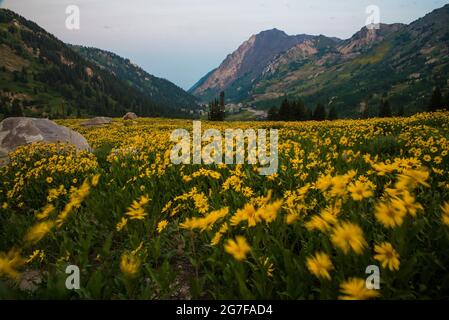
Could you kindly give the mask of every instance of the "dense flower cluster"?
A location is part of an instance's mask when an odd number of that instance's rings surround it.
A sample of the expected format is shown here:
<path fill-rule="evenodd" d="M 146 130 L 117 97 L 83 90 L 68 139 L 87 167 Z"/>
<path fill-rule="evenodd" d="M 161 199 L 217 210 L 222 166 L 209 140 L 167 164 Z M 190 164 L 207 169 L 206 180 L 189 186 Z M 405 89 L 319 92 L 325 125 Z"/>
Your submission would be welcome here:
<path fill-rule="evenodd" d="M 449 113 L 420 114 L 410 118 L 288 123 L 249 122 L 203 123 L 203 127 L 221 130 L 276 127 L 279 131 L 279 171 L 271 176 L 260 176 L 257 165 L 173 165 L 170 160 L 170 132 L 180 128 L 192 129 L 191 122 L 186 120 L 140 119 L 129 122 L 118 120 L 104 127 L 81 127 L 81 120 L 65 120 L 60 122 L 83 134 L 94 149 L 93 153 L 77 152 L 69 146 L 36 144 L 21 147 L 11 154 L 11 164 L 0 169 L 0 280 L 10 292 L 26 297 L 28 293 L 20 291 L 22 274 L 32 270 L 47 275 L 35 293 L 36 297 L 71 298 L 73 293 L 55 289 L 55 284 L 64 276 L 63 265 L 75 264 L 83 269 L 82 298 L 188 298 L 193 297 L 261 299 L 373 299 L 447 297 L 449 290 L 446 268 L 449 263 L 449 163 Z M 381 271 L 381 290 L 366 287 L 366 267 L 377 265 Z"/>

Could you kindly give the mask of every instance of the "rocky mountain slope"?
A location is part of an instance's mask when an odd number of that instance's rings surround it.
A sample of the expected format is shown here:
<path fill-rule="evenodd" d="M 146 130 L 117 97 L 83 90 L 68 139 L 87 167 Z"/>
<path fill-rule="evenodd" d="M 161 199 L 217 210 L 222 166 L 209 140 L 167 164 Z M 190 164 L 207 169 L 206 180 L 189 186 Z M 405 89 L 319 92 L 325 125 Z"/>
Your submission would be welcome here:
<path fill-rule="evenodd" d="M 398 24 L 381 24 L 379 29 L 363 28 L 349 39 L 341 40 L 324 36 L 300 36 L 301 41 L 286 42 L 276 50 L 272 48 L 264 53 L 258 53 L 265 58 L 243 68 L 239 61 L 245 61 L 250 51 L 264 50 L 264 44 L 259 44 L 256 49 L 250 40 L 224 61 L 222 65 L 190 91 L 205 101 L 220 90 L 224 90 L 230 102 L 247 102 L 262 107 L 277 105 L 286 97 L 301 97 L 311 109 L 319 102 L 336 106 L 342 116 L 357 116 L 361 111 L 361 106 L 370 105 L 373 113 L 382 97 L 389 97 L 394 109 L 406 106 L 406 112 L 410 113 L 421 110 L 426 107 L 433 88 L 439 86 L 447 91 L 448 86 L 449 60 L 449 4 L 408 25 Z M 235 70 L 232 78 L 225 72 Z M 229 59 L 236 56 L 240 59 Z M 279 37 L 280 32 L 273 35 Z M 254 35 L 251 39 L 259 37 Z"/>

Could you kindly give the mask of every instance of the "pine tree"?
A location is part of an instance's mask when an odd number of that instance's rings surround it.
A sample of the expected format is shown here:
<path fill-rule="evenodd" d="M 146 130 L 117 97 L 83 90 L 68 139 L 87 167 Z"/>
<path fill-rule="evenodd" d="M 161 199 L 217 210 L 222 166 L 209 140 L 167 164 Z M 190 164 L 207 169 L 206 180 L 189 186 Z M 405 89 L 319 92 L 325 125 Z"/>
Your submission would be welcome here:
<path fill-rule="evenodd" d="M 404 105 L 402 104 L 401 104 L 398 110 L 397 115 L 399 117 L 404 117 L 405 113 Z"/>
<path fill-rule="evenodd" d="M 209 103 L 209 115 L 208 117 L 210 121 L 224 121 L 225 116 L 224 103 L 224 92 L 220 93 L 220 100 L 216 99 Z"/>
<path fill-rule="evenodd" d="M 287 99 L 284 99 L 281 104 L 281 106 L 279 110 L 279 120 L 286 121 L 291 120 L 292 118 L 292 111 L 290 103 Z"/>
<path fill-rule="evenodd" d="M 442 102 L 442 98 L 441 89 L 437 86 L 433 91 L 431 99 L 428 107 L 428 111 L 431 112 L 435 111 L 442 108 L 443 104 Z"/>
<path fill-rule="evenodd" d="M 338 118 L 338 114 L 335 106 L 332 106 L 329 112 L 328 119 L 329 120 L 337 120 Z"/>
<path fill-rule="evenodd" d="M 23 112 L 21 104 L 19 101 L 20 100 L 14 100 L 12 104 L 12 108 L 10 114 L 11 117 L 23 117 Z"/>
<path fill-rule="evenodd" d="M 267 115 L 267 119 L 270 121 L 275 121 L 279 120 L 279 110 L 278 108 L 273 106 L 273 107 L 270 108 Z"/>
<path fill-rule="evenodd" d="M 388 100 L 386 99 L 382 99 L 379 110 L 379 117 L 383 118 L 390 117 L 392 116 L 390 104 Z"/>
<path fill-rule="evenodd" d="M 303 101 L 299 99 L 299 100 L 292 102 L 291 105 L 292 120 L 300 121 L 305 120 L 306 116 L 306 112 L 304 103 Z"/>
<path fill-rule="evenodd" d="M 444 97 L 442 105 L 442 108 L 446 110 L 449 110 L 449 90 Z"/>
<path fill-rule="evenodd" d="M 326 119 L 326 111 L 324 105 L 320 103 L 318 103 L 314 112 L 313 113 L 313 120 L 320 121 L 322 121 Z"/>

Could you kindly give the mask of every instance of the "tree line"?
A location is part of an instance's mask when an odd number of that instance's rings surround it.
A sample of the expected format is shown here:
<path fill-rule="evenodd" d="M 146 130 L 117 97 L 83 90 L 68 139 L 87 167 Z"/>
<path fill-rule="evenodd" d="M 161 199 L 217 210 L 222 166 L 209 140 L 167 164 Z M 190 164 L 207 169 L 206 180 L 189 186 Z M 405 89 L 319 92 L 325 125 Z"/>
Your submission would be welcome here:
<path fill-rule="evenodd" d="M 304 103 L 301 99 L 292 100 L 284 99 L 279 107 L 273 107 L 269 109 L 268 114 L 268 120 L 273 121 L 299 121 L 314 120 L 318 121 L 329 120 L 334 120 L 338 119 L 338 114 L 336 108 L 333 106 L 327 111 L 325 106 L 321 103 L 318 103 L 313 111 L 307 108 Z"/>
<path fill-rule="evenodd" d="M 268 110 L 268 121 L 300 121 L 314 120 L 316 121 L 333 120 L 340 119 L 335 105 L 327 108 L 322 103 L 318 103 L 313 110 L 307 108 L 301 99 L 284 99 L 281 103 L 279 107 L 273 107 Z M 363 120 L 375 116 L 382 118 L 396 116 L 401 117 L 405 116 L 405 110 L 403 105 L 400 105 L 393 114 L 391 102 L 385 94 L 380 100 L 377 110 L 377 114 L 372 113 L 367 102 L 363 103 L 363 107 L 360 116 Z M 442 94 L 441 88 L 437 86 L 433 91 L 426 111 L 433 112 L 444 109 L 449 110 L 449 92 L 445 95 Z"/>

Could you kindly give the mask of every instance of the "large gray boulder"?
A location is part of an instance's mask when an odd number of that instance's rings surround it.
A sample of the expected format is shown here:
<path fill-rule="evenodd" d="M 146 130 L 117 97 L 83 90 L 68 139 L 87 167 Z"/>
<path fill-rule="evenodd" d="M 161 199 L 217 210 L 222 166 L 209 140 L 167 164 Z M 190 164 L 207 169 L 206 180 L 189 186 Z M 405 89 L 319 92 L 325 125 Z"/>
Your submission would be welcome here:
<path fill-rule="evenodd" d="M 124 121 L 125 120 L 134 120 L 138 118 L 138 117 L 135 113 L 131 112 L 129 112 L 127 113 L 123 116 Z"/>
<path fill-rule="evenodd" d="M 87 140 L 80 134 L 66 127 L 61 126 L 50 120 L 46 119 L 41 119 L 22 117 L 11 117 L 0 122 L 0 164 L 2 159 L 5 160 L 10 152 L 14 150 L 19 146 L 29 144 L 34 142 L 61 143 L 65 143 L 73 145 L 79 150 L 90 150 Z"/>
<path fill-rule="evenodd" d="M 100 126 L 110 124 L 113 122 L 113 119 L 108 117 L 97 117 L 90 119 L 80 124 L 83 126 L 89 127 L 94 126 Z"/>

